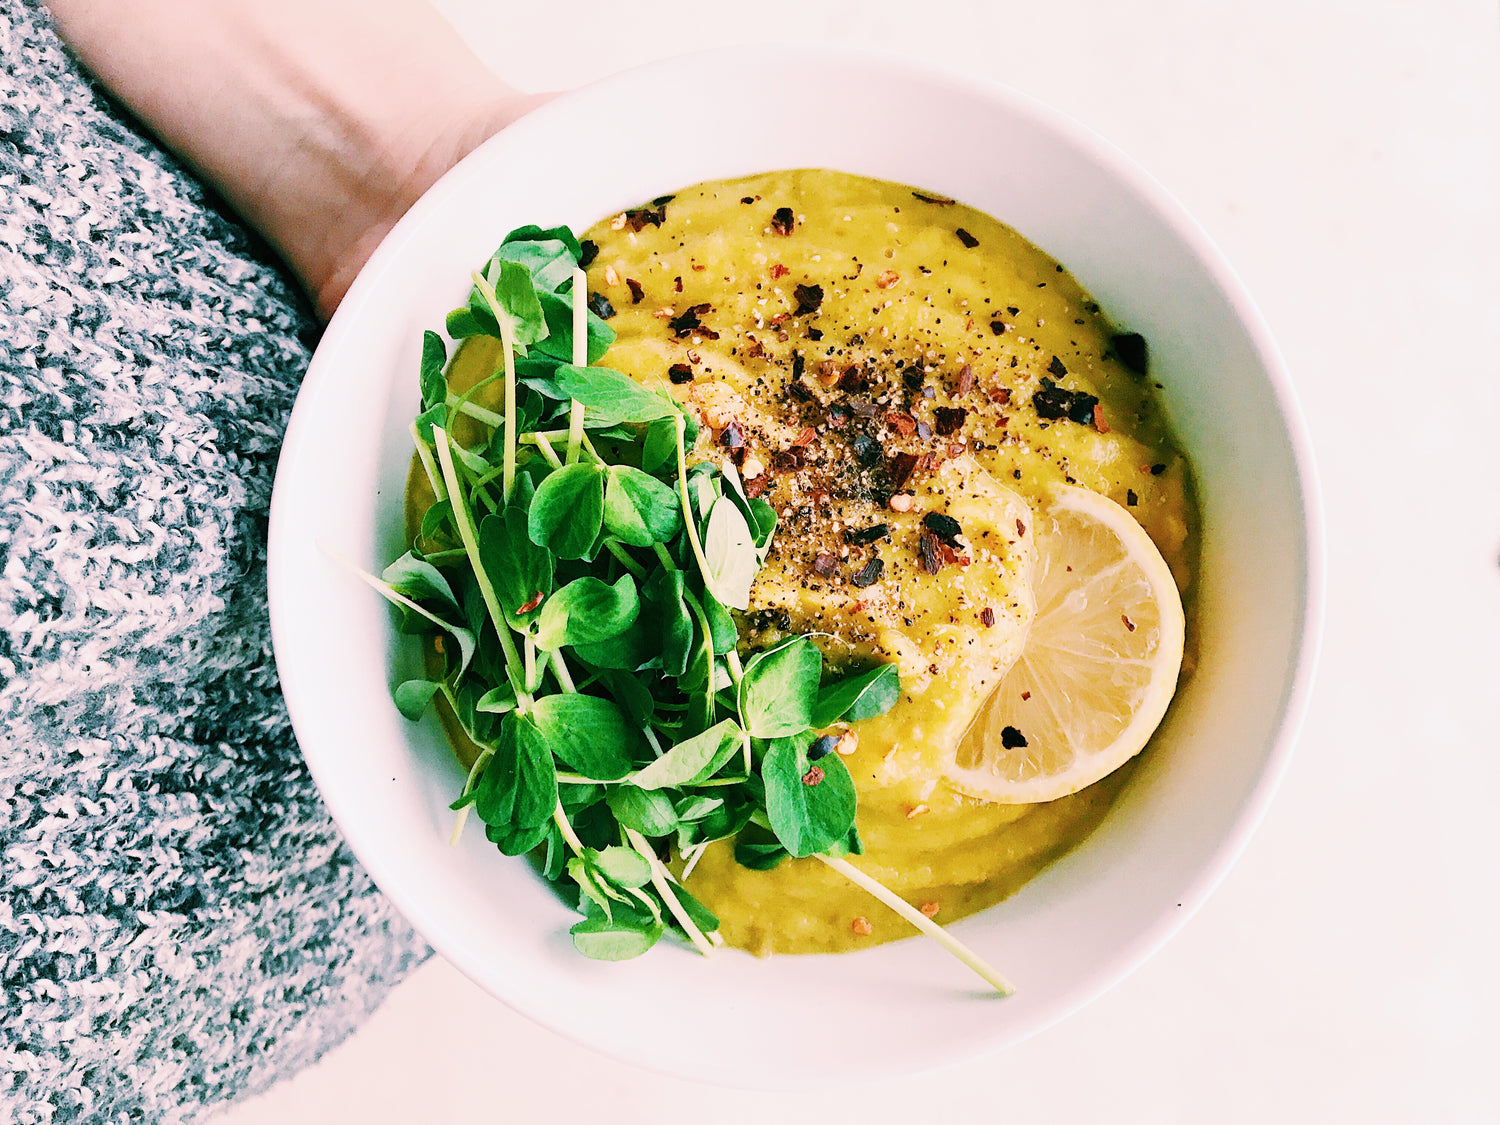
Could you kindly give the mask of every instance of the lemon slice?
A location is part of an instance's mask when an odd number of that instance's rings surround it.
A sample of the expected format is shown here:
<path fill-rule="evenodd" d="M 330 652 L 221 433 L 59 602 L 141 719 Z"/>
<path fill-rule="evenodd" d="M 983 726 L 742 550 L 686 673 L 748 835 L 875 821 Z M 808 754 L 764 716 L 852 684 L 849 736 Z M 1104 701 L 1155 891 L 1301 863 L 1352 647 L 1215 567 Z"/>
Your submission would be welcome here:
<path fill-rule="evenodd" d="M 1037 612 L 1022 651 L 966 732 L 944 779 L 959 792 L 988 801 L 1014 804 L 1050 801 L 1075 792 L 1106 776 L 1141 750 L 1162 719 L 1174 693 L 1183 655 L 1184 617 L 1180 597 L 1169 567 L 1148 535 L 1128 511 L 1106 497 L 1082 488 L 1059 486 L 1035 516 L 1036 567 L 1034 584 Z"/>

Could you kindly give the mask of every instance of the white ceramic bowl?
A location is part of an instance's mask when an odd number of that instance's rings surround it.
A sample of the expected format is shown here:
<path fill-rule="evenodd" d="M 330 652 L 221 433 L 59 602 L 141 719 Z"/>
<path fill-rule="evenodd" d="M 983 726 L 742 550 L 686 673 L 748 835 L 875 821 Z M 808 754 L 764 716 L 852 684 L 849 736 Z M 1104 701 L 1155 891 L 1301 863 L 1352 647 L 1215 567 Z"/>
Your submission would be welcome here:
<path fill-rule="evenodd" d="M 1012 90 L 888 56 L 761 46 L 679 58 L 623 74 L 555 100 L 488 142 L 436 184 L 384 241 L 354 284 L 317 350 L 287 432 L 272 506 L 269 579 L 277 664 L 299 742 L 331 812 L 375 880 L 438 951 L 494 995 L 552 1029 L 623 1059 L 678 1074 L 734 1084 L 792 1086 L 895 1074 L 1017 1041 L 1082 1006 L 1155 951 L 1204 899 L 1244 845 L 1284 768 L 1309 688 L 1320 621 L 1321 558 L 1313 472 L 1293 391 L 1261 318 L 1223 258 L 1177 203 L 1120 152 L 1071 121 Z M 574 953 L 566 930 L 574 916 L 522 861 L 502 857 L 475 827 L 450 849 L 448 805 L 463 781 L 435 719 L 409 725 L 390 703 L 389 686 L 418 664 L 380 599 L 319 552 L 323 544 L 375 572 L 402 551 L 402 488 L 409 459 L 421 333 L 464 299 L 469 271 L 520 223 L 589 225 L 600 217 L 700 180 L 792 167 L 825 167 L 907 183 L 962 199 L 1010 224 L 1062 261 L 1117 322 L 1144 333 L 1174 428 L 1195 466 L 1205 526 L 1198 606 L 1201 657 L 1140 770 L 1100 829 L 1008 902 L 956 925 L 954 930 L 1019 984 L 1015 996 L 999 1001 L 933 943 L 910 940 L 855 954 L 761 960 L 729 950 L 711 959 L 666 944 L 633 963 L 594 963 Z"/>

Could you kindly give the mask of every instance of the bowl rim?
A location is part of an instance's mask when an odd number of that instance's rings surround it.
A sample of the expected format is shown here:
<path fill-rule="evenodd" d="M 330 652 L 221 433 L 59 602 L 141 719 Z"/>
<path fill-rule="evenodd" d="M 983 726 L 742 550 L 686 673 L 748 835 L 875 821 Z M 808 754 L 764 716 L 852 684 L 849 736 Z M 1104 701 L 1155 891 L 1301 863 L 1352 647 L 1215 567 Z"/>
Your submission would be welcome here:
<path fill-rule="evenodd" d="M 360 271 L 324 333 L 308 369 L 284 438 L 270 510 L 267 577 L 273 645 L 294 732 L 311 702 L 297 677 L 286 678 L 283 656 L 293 625 L 284 591 L 295 578 L 286 568 L 286 544 L 296 532 L 288 523 L 284 469 L 297 459 L 307 435 L 306 391 L 318 386 L 391 260 L 428 215 L 445 206 L 469 176 L 469 170 L 522 138 L 567 122 L 581 105 L 606 99 L 684 67 L 753 56 L 811 65 L 832 61 L 877 69 L 895 81 L 919 81 L 961 99 L 998 103 L 1041 126 L 1102 165 L 1174 232 L 1194 259 L 1216 281 L 1253 348 L 1278 410 L 1294 471 L 1295 498 L 1301 514 L 1298 604 L 1291 609 L 1298 630 L 1269 753 L 1233 818 L 1179 896 L 1181 909 L 1163 913 L 1089 978 L 1061 996 L 1049 1015 L 1021 1031 L 972 1043 L 951 1057 L 953 1063 L 1025 1039 L 1064 1019 L 1131 974 L 1180 929 L 1222 881 L 1260 823 L 1285 773 L 1304 721 L 1316 673 L 1324 623 L 1325 535 L 1318 480 L 1310 438 L 1289 371 L 1260 311 L 1232 266 L 1204 229 L 1158 180 L 1118 147 L 1068 115 L 1004 83 L 951 70 L 895 52 L 843 46 L 778 45 L 724 47 L 678 55 L 617 72 L 544 103 L 482 144 L 430 187 L 388 233 Z M 429 932 L 406 885 L 392 876 L 374 836 L 322 769 L 316 755 L 303 755 L 334 821 L 373 880 L 438 952 L 483 989 L 534 1021 L 576 1042 L 578 1030 L 542 1006 L 493 992 L 458 940 L 446 932 Z M 583 1039 L 590 1047 L 624 1061 L 680 1076 L 687 1072 L 597 1040 Z M 766 1082 L 741 1082 L 732 1074 L 693 1074 L 694 1079 L 765 1088 Z M 892 1075 L 886 1070 L 840 1075 L 849 1080 Z M 779 1088 L 806 1087 L 812 1082 L 772 1083 Z"/>

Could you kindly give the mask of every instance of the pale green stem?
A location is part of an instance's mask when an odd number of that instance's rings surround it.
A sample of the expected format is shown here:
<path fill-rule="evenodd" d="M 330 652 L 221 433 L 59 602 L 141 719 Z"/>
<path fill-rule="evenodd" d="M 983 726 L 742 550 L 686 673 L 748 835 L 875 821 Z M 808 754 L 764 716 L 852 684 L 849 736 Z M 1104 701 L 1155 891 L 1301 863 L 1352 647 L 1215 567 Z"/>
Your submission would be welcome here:
<path fill-rule="evenodd" d="M 705 585 L 709 585 L 709 567 L 697 531 L 687 487 L 687 472 L 685 460 L 685 435 L 686 419 L 678 414 L 674 419 L 676 431 L 676 440 L 679 475 L 679 493 L 682 504 L 683 517 L 691 546 L 701 571 Z"/>
<path fill-rule="evenodd" d="M 606 539 L 605 546 L 626 570 L 639 580 L 643 580 L 647 574 L 645 568 L 630 556 L 622 544 L 613 539 Z"/>
<path fill-rule="evenodd" d="M 934 940 L 993 987 L 1002 996 L 1009 996 L 1015 990 L 1008 981 L 965 945 L 887 888 L 842 858 L 818 854 L 816 858 L 880 901 Z"/>
<path fill-rule="evenodd" d="M 480 562 L 476 531 L 471 514 L 460 490 L 457 475 L 448 446 L 449 437 L 441 427 L 434 427 L 437 455 L 450 490 L 450 496 L 455 520 L 461 539 L 468 554 L 482 596 L 501 643 L 509 669 L 514 673 L 524 672 L 524 666 L 511 635 L 511 630 L 492 584 Z M 524 709 L 529 709 L 532 701 L 528 692 L 518 695 L 518 703 Z"/>
<path fill-rule="evenodd" d="M 458 396 L 450 394 L 448 398 L 448 404 L 455 412 L 464 414 L 494 428 L 500 428 L 504 421 L 504 416 L 462 399 Z"/>
<path fill-rule="evenodd" d="M 661 758 L 665 752 L 652 728 L 648 726 L 643 728 L 644 733 L 656 757 Z"/>
<path fill-rule="evenodd" d="M 575 268 L 573 275 L 573 364 L 580 367 L 588 366 L 587 313 L 587 276 L 581 268 Z M 569 433 L 566 462 L 571 465 L 577 461 L 582 444 L 585 407 L 576 399 L 571 401 Z"/>
<path fill-rule="evenodd" d="M 660 862 L 648 841 L 636 830 L 626 827 L 625 832 L 632 846 L 647 862 L 651 870 L 651 880 L 666 905 L 696 948 L 706 956 L 712 954 L 714 946 L 692 920 L 672 890 L 669 882 L 670 874 Z"/>
<path fill-rule="evenodd" d="M 562 467 L 563 463 L 549 442 L 535 442 L 535 447 L 554 468 L 558 468 Z"/>
<path fill-rule="evenodd" d="M 409 428 L 419 458 L 423 466 L 437 501 L 447 499 L 446 486 L 433 460 L 431 450 L 422 438 L 414 421 Z"/>
<path fill-rule="evenodd" d="M 478 776 L 493 755 L 493 751 L 486 749 L 478 756 L 468 772 L 461 794 L 467 794 Z M 472 805 L 465 805 L 457 811 L 449 842 L 451 847 L 456 847 L 460 840 L 462 832 Z M 450 693 L 450 705 L 453 699 Z"/>
<path fill-rule="evenodd" d="M 553 815 L 553 819 L 571 850 L 577 855 L 582 855 L 585 850 L 585 846 L 577 835 L 567 816 L 559 796 Z"/>
<path fill-rule="evenodd" d="M 472 277 L 500 327 L 505 378 L 504 443 L 503 495 L 505 502 L 509 502 L 514 486 L 517 439 L 516 422 L 516 389 L 513 329 L 509 317 L 501 307 L 491 282 L 480 273 L 474 272 Z"/>

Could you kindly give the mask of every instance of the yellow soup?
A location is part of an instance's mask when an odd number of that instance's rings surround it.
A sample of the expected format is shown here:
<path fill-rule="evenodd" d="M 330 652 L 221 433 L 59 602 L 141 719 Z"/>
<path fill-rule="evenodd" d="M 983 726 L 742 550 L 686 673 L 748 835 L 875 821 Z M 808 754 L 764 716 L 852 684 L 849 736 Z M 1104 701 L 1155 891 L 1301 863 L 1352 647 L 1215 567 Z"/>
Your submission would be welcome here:
<path fill-rule="evenodd" d="M 942 772 L 980 705 L 1019 653 L 1035 610 L 1029 587 L 1031 505 L 1059 481 L 1093 489 L 1127 507 L 1154 540 L 1185 591 L 1197 543 L 1188 465 L 1172 443 L 1147 379 L 1121 359 L 1140 360 L 1064 268 L 1010 228 L 972 209 L 899 185 L 825 171 L 796 171 L 704 184 L 599 223 L 584 235 L 599 247 L 588 272 L 591 291 L 609 303 L 617 339 L 603 363 L 650 384 L 668 387 L 704 424 L 692 457 L 735 464 L 748 492 L 772 503 L 781 522 L 740 624 L 741 652 L 763 648 L 789 634 L 811 633 L 830 664 L 852 668 L 893 660 L 901 670 L 902 697 L 886 715 L 834 730 L 858 791 L 857 826 L 866 851 L 852 862 L 941 923 L 1002 900 L 1088 833 L 1103 817 L 1130 768 L 1064 799 L 1033 805 L 988 804 L 960 795 L 941 782 Z M 757 953 L 843 950 L 910 935 L 912 927 L 816 860 L 788 860 L 765 872 L 739 866 L 731 842 L 720 842 L 695 859 L 685 885 L 718 915 L 726 941 Z M 497 341 L 472 340 L 449 372 L 456 390 L 493 369 Z M 956 547 L 922 533 L 929 512 L 942 512 L 964 528 Z M 408 500 L 414 517 L 430 502 L 418 472 Z"/>

